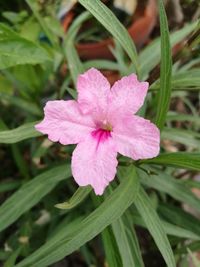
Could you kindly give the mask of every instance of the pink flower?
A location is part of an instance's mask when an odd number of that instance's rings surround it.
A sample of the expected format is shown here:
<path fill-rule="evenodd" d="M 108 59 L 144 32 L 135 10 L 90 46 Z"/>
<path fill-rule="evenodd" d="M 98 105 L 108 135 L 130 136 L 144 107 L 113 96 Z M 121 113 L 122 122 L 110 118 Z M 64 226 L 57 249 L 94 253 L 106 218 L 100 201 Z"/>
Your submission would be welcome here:
<path fill-rule="evenodd" d="M 118 81 L 110 89 L 110 85 L 106 78 L 97 70 L 93 68 L 79 76 L 77 84 L 78 96 L 78 101 L 71 100 L 67 101 L 62 100 L 48 101 L 44 109 L 45 116 L 43 121 L 36 125 L 36 129 L 44 134 L 48 134 L 48 138 L 54 142 L 59 142 L 64 145 L 74 144 L 78 144 L 73 153 L 72 158 L 72 173 L 76 182 L 81 186 L 91 185 L 94 189 L 97 195 L 101 195 L 108 184 L 114 179 L 118 162 L 117 157 L 118 152 L 123 155 L 131 158 L 135 160 L 150 158 L 157 156 L 159 152 L 160 135 L 157 127 L 149 121 L 134 114 L 138 111 L 143 104 L 148 88 L 148 83 L 138 81 L 135 74 L 125 77 Z"/>

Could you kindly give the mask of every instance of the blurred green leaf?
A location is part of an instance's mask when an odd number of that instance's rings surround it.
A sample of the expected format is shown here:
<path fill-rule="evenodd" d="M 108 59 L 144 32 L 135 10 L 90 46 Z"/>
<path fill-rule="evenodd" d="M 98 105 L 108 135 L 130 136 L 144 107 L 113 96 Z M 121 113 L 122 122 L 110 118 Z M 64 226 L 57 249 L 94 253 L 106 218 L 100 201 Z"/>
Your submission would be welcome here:
<path fill-rule="evenodd" d="M 193 240 L 198 240 L 200 239 L 200 235 L 198 235 L 195 231 L 189 230 L 185 227 L 180 227 L 175 224 L 175 221 L 174 223 L 170 223 L 167 221 L 163 219 L 160 219 L 160 220 L 165 231 L 167 235 L 175 236 L 176 237 L 185 238 Z M 132 218 L 135 224 L 140 226 L 143 227 L 147 228 L 146 223 L 145 225 L 144 221 L 139 214 L 136 214 L 135 211 L 133 215 L 132 213 Z"/>
<path fill-rule="evenodd" d="M 189 115 L 190 114 L 185 114 L 174 112 L 169 112 L 166 119 L 168 120 L 166 121 L 186 121 L 192 123 L 190 122 L 194 123 L 199 126 L 200 124 L 200 120 L 199 116 Z"/>
<path fill-rule="evenodd" d="M 54 206 L 60 209 L 68 210 L 72 209 L 78 205 L 88 196 L 92 189 L 90 186 L 85 186 L 87 187 L 79 187 L 70 199 L 69 201 L 57 204 Z"/>
<path fill-rule="evenodd" d="M 0 206 L 0 231 L 4 230 L 7 227 L 15 221 L 24 213 L 40 201 L 42 197 L 43 197 L 49 192 L 61 181 L 71 176 L 70 170 L 70 166 L 66 165 L 53 168 L 37 176 L 29 182 L 26 183 Z"/>
<path fill-rule="evenodd" d="M 200 236 L 200 227 L 199 220 L 192 215 L 183 210 L 179 207 L 170 204 L 165 203 L 167 204 L 160 204 L 158 207 L 158 211 L 162 216 L 164 218 L 173 224 L 178 225 L 176 226 L 182 227 L 192 232 L 198 234 L 196 235 Z"/>
<path fill-rule="evenodd" d="M 172 250 L 169 242 L 162 224 L 154 208 L 151 203 L 151 201 L 145 191 L 141 188 L 140 187 L 139 193 L 134 203 L 145 223 L 152 236 L 165 261 L 168 267 L 175 267 L 176 265 Z"/>
<path fill-rule="evenodd" d="M 159 48 L 160 46 L 160 38 L 158 38 L 149 45 L 144 49 L 142 51 L 139 55 L 139 59 L 141 63 L 141 71 L 143 79 L 146 79 L 151 70 L 158 64 L 159 64 L 161 56 L 161 52 Z M 173 46 L 181 41 L 197 27 L 197 22 L 193 22 L 193 23 L 187 25 L 182 28 L 181 29 L 170 34 L 170 40 L 171 46 Z"/>
<path fill-rule="evenodd" d="M 144 267 L 144 265 L 141 254 L 139 245 L 136 234 L 134 229 L 134 225 L 133 224 L 134 220 L 130 213 L 128 211 L 124 214 L 123 214 L 121 218 L 120 218 L 112 224 L 113 232 L 117 242 L 121 256 L 123 264 L 123 266 L 140 267 Z"/>
<path fill-rule="evenodd" d="M 37 123 L 38 122 L 31 122 L 18 127 L 12 130 L 10 130 L 0 131 L 0 143 L 4 143 L 9 144 L 15 143 L 29 138 L 36 137 L 41 135 L 41 133 L 37 132 L 34 127 Z"/>
<path fill-rule="evenodd" d="M 68 63 L 69 68 L 73 81 L 75 88 L 76 86 L 77 78 L 79 74 L 83 73 L 85 69 L 83 65 L 80 60 L 79 56 L 75 48 L 75 46 L 74 41 L 77 33 L 83 22 L 88 19 L 89 15 L 90 14 L 86 11 L 76 18 L 69 29 L 69 30 L 64 40 L 64 44 L 63 47 L 65 56 Z"/>
<path fill-rule="evenodd" d="M 110 9 L 99 0 L 87 1 L 89 0 L 79 0 L 79 3 L 83 5 L 89 12 L 91 12 L 94 17 L 102 24 L 121 45 L 127 53 L 132 61 L 137 73 L 138 73 L 139 76 L 139 65 L 137 56 L 137 52 L 134 44 L 133 41 L 127 31 L 124 27 L 119 21 Z"/>
<path fill-rule="evenodd" d="M 20 247 L 13 252 L 12 253 L 8 259 L 4 264 L 3 267 L 14 267 L 16 261 L 22 249 L 21 245 Z"/>
<path fill-rule="evenodd" d="M 200 144 L 199 140 L 200 138 L 200 134 L 197 132 L 189 130 L 181 129 L 182 128 L 177 129 L 171 128 L 164 128 L 164 129 L 161 135 L 162 139 L 165 139 L 180 143 L 181 144 L 183 144 L 188 147 L 194 148 L 199 150 L 200 148 Z"/>
<path fill-rule="evenodd" d="M 179 152 L 178 152 L 174 152 L 176 153 L 164 153 L 159 155 L 158 157 L 146 160 L 139 161 L 142 163 L 150 163 L 162 165 L 167 165 L 180 168 L 194 170 L 199 171 L 200 169 L 200 153 Z"/>
<path fill-rule="evenodd" d="M 55 35 L 50 29 L 50 28 L 47 23 L 44 19 L 40 14 L 38 11 L 37 6 L 37 1 L 31 0 L 25 0 L 28 5 L 32 11 L 34 15 L 38 21 L 40 25 L 44 31 L 46 35 L 52 44 L 56 49 L 60 50 L 60 46 L 58 44 L 58 40 Z"/>
<path fill-rule="evenodd" d="M 113 232 L 110 226 L 109 226 L 102 231 L 102 236 L 104 247 L 105 252 L 106 256 L 106 262 L 107 262 L 109 267 L 121 267 L 122 265 L 122 263 L 119 251 L 115 238 L 113 234 Z"/>
<path fill-rule="evenodd" d="M 50 241 L 40 248 L 35 252 L 20 263 L 15 266 L 18 267 L 32 266 L 34 265 L 42 267 L 47 266 L 57 261 L 70 254 L 81 247 L 84 244 L 93 238 L 109 225 L 119 218 L 124 212 L 134 201 L 137 195 L 139 184 L 135 170 L 135 169 L 132 165 L 129 169 L 129 173 L 119 186 L 115 189 L 113 193 L 109 195 L 103 203 L 88 216 L 74 229 L 69 233 L 68 237 L 55 241 L 50 242 Z"/>
<path fill-rule="evenodd" d="M 183 71 L 177 73 L 173 73 L 172 79 L 172 83 L 171 85 L 173 90 L 200 90 L 200 70 L 196 68 L 191 70 Z M 152 90 L 156 90 L 160 88 L 161 86 L 160 80 L 159 80 L 155 82 L 151 87 Z"/>
<path fill-rule="evenodd" d="M 7 26 L 4 24 L 0 23 L 0 69 L 4 69 L 13 66 L 21 64 L 36 64 L 43 63 L 47 61 L 52 60 L 51 59 L 43 48 L 28 40 L 21 37 Z"/>
<path fill-rule="evenodd" d="M 156 114 L 156 118 L 155 123 L 161 131 L 163 127 L 165 122 L 166 117 L 169 107 L 171 96 L 171 85 L 172 65 L 172 61 L 171 50 L 169 32 L 167 18 L 164 5 L 163 0 L 159 0 L 160 27 L 161 37 L 161 65 L 160 82 L 160 86 L 159 90 L 157 94 L 157 98 L 156 105 L 157 109 Z"/>
<path fill-rule="evenodd" d="M 34 103 L 23 99 L 18 96 L 10 95 L 11 94 L 0 93 L 1 101 L 5 101 L 10 105 L 11 105 L 15 106 L 21 110 L 23 110 L 31 114 L 36 115 L 40 115 L 41 117 L 41 111 L 39 107 Z"/>
<path fill-rule="evenodd" d="M 192 252 L 189 248 L 187 250 L 189 254 L 192 259 L 192 261 L 194 265 L 194 267 L 200 267 L 200 262 L 197 258 Z"/>
<path fill-rule="evenodd" d="M 141 181 L 144 185 L 158 190 L 162 192 L 164 192 L 168 194 L 175 199 L 181 202 L 182 203 L 186 203 L 200 212 L 200 199 L 195 196 L 187 186 L 185 186 L 184 182 L 180 180 L 178 180 L 172 177 L 168 174 L 162 171 L 151 169 L 149 169 L 156 173 L 157 174 L 153 174 L 147 175 L 147 173 L 143 171 L 139 170 L 138 171 Z"/>

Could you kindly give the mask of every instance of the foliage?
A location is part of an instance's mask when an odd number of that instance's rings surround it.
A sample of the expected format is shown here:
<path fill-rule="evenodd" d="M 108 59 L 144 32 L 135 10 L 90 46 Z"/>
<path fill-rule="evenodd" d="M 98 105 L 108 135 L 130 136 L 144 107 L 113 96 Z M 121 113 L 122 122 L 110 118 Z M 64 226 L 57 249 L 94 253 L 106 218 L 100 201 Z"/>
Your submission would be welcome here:
<path fill-rule="evenodd" d="M 167 20 L 163 0 L 159 1 L 160 30 L 161 35 L 137 53 L 136 49 L 126 30 L 112 12 L 99 0 L 78 0 L 87 9 L 75 19 L 65 35 L 55 16 L 35 1 L 27 0 L 23 10 L 16 12 L 3 12 L 4 22 L 0 24 L 0 144 L 1 175 L 0 188 L 0 261 L 7 267 L 50 266 L 66 257 L 73 257 L 75 251 L 81 256 L 81 266 L 96 266 L 125 267 L 150 267 L 148 258 L 156 256 L 156 266 L 175 267 L 177 263 L 189 267 L 187 260 L 190 256 L 198 267 L 198 262 L 193 252 L 200 250 L 200 225 L 199 216 L 200 199 L 194 193 L 200 190 L 199 174 L 200 167 L 199 138 L 200 124 L 198 106 L 200 83 L 200 59 L 193 56 L 193 52 L 199 49 L 198 37 L 192 39 L 180 54 L 179 58 L 172 58 L 171 47 L 198 31 L 199 25 L 197 21 L 188 24 L 175 32 L 169 33 Z M 71 178 L 70 165 L 72 147 L 65 147 L 52 143 L 34 129 L 34 125 L 42 118 L 42 108 L 45 102 L 51 99 L 76 98 L 76 80 L 78 75 L 92 66 L 104 69 L 117 71 L 122 75 L 127 75 L 132 72 L 137 72 L 141 79 L 151 79 L 152 72 L 156 70 L 161 63 L 160 75 L 156 76 L 151 84 L 146 103 L 140 112 L 145 117 L 155 121 L 162 131 L 161 153 L 157 158 L 133 162 L 125 157 L 119 156 L 120 166 L 116 178 L 106 191 L 103 197 L 96 197 L 89 187 L 78 188 Z M 116 44 L 113 50 L 115 61 L 107 60 L 89 60 L 84 62 L 80 59 L 75 46 L 80 27 L 91 15 L 97 20 L 112 34 Z M 185 209 L 186 205 L 193 210 L 192 214 Z M 49 11 L 56 7 L 49 3 Z M 145 235 L 145 245 L 142 241 L 141 235 Z M 178 106 L 184 107 L 179 111 Z"/>

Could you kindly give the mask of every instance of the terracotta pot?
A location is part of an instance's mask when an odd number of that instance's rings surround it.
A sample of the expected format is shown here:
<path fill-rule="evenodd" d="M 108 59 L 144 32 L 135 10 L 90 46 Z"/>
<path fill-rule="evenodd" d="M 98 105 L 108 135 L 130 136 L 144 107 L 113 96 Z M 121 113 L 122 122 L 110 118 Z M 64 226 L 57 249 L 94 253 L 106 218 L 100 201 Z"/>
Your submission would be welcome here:
<path fill-rule="evenodd" d="M 139 47 L 143 45 L 147 40 L 155 25 L 157 20 L 157 0 L 148 0 L 146 7 L 144 11 L 144 12 L 138 14 L 138 13 L 133 16 L 133 21 L 132 25 L 128 28 L 128 31 L 130 35 L 134 41 L 137 47 Z M 114 58 L 109 48 L 109 46 L 114 46 L 114 43 L 112 38 L 108 38 L 97 43 L 78 43 L 76 46 L 80 56 L 83 59 L 112 59 Z M 135 15 L 137 15 L 137 19 L 135 19 Z"/>

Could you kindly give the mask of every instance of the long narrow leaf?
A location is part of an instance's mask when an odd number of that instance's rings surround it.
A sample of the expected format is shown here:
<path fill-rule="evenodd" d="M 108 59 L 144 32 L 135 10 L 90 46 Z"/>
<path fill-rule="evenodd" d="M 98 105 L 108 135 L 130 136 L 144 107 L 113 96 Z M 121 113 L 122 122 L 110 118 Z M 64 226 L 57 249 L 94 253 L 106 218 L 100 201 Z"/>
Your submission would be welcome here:
<path fill-rule="evenodd" d="M 121 267 L 122 265 L 122 263 L 119 251 L 115 238 L 113 234 L 113 232 L 110 226 L 109 226 L 102 232 L 102 236 L 104 247 L 104 248 L 106 256 L 106 260 L 108 264 L 109 267 Z"/>
<path fill-rule="evenodd" d="M 144 185 L 158 190 L 166 193 L 173 197 L 173 198 L 182 202 L 182 203 L 186 203 L 200 212 L 200 199 L 195 196 L 192 192 L 183 182 L 172 177 L 170 175 L 160 171 L 156 170 L 155 171 L 156 174 L 151 175 L 147 175 L 144 171 L 138 170 L 139 175 L 141 180 Z M 151 170 L 154 171 L 154 169 Z"/>
<path fill-rule="evenodd" d="M 151 202 L 148 196 L 145 191 L 141 188 L 140 187 L 139 193 L 134 203 L 135 203 L 136 206 L 147 227 L 154 239 L 154 240 L 158 247 L 168 267 L 175 267 L 176 265 L 171 247 L 161 222 L 154 208 L 151 204 Z"/>
<path fill-rule="evenodd" d="M 34 127 L 34 125 L 38 122 L 31 122 L 33 123 L 28 123 L 18 127 L 12 130 L 10 130 L 0 131 L 0 143 L 4 143 L 9 144 L 15 143 L 29 138 L 36 137 L 41 135 L 41 133 L 37 132 Z"/>
<path fill-rule="evenodd" d="M 133 224 L 134 219 L 131 217 L 130 219 L 130 213 L 129 215 L 128 210 L 121 218 L 112 224 L 113 231 L 118 245 L 122 260 L 124 266 L 138 267 L 142 267 L 144 266 L 139 246 Z"/>
<path fill-rule="evenodd" d="M 52 242 L 50 241 L 43 246 L 37 251 L 15 266 L 17 267 L 40 266 L 40 267 L 49 266 L 53 263 L 72 253 L 97 235 L 104 229 L 120 217 L 128 207 L 132 204 L 135 199 L 137 195 L 139 185 L 137 175 L 134 167 L 131 167 L 129 174 L 122 182 L 117 188 L 100 206 L 78 225 L 77 225 L 76 229 L 69 233 L 69 236 L 56 242 L 54 241 Z"/>
<path fill-rule="evenodd" d="M 15 221 L 24 213 L 40 201 L 40 199 L 53 189 L 58 183 L 60 181 L 70 177 L 70 169 L 69 165 L 63 165 L 65 166 L 56 167 L 41 174 L 37 176 L 31 181 L 26 183 L 0 206 L 0 232 L 7 227 Z"/>
<path fill-rule="evenodd" d="M 57 204 L 54 206 L 60 209 L 70 210 L 71 209 L 77 206 L 78 205 L 88 196 L 92 189 L 90 186 L 85 186 L 87 187 L 79 187 L 74 194 L 70 199 L 69 201 Z"/>
<path fill-rule="evenodd" d="M 78 75 L 84 72 L 84 67 L 80 60 L 77 52 L 75 48 L 74 41 L 76 35 L 81 25 L 89 16 L 88 12 L 84 12 L 74 21 L 70 28 L 66 37 L 65 38 L 63 47 L 65 56 L 68 63 L 69 69 L 75 86 L 76 88 L 76 84 Z"/>
<path fill-rule="evenodd" d="M 79 0 L 80 4 L 81 4 L 89 11 L 90 11 L 95 18 L 111 33 L 113 37 L 117 39 L 121 45 L 125 50 L 129 56 L 133 63 L 138 74 L 139 70 L 139 66 L 138 61 L 136 49 L 134 44 L 126 29 L 124 27 L 110 10 L 99 0 L 92 0 L 94 1 L 88 0 Z"/>
<path fill-rule="evenodd" d="M 145 163 L 149 163 L 165 165 L 166 166 L 167 165 L 175 167 L 193 170 L 199 171 L 200 169 L 200 153 L 195 153 L 181 152 L 177 152 L 175 153 L 164 153 L 155 158 L 141 161 L 141 162 Z"/>
<path fill-rule="evenodd" d="M 157 101 L 156 123 L 160 130 L 163 128 L 168 110 L 171 96 L 171 81 L 172 67 L 172 63 L 171 50 L 169 33 L 167 19 L 163 2 L 163 0 L 159 0 L 160 18 L 161 43 L 161 69 L 160 84 L 160 88 L 158 92 Z"/>
<path fill-rule="evenodd" d="M 145 79 L 146 79 L 150 71 L 160 62 L 161 56 L 161 52 L 159 48 L 160 44 L 160 38 L 157 39 L 147 46 L 142 51 L 139 55 L 139 59 L 141 63 L 141 68 L 142 78 Z M 171 45 L 173 46 L 181 41 L 197 27 L 197 22 L 194 22 L 185 26 L 181 29 L 172 33 L 171 33 L 170 37 Z"/>
<path fill-rule="evenodd" d="M 40 46 L 24 38 L 23 38 L 4 24 L 0 23 L 0 70 L 14 66 L 22 64 L 36 64 L 43 63 L 47 61 L 52 60 L 51 59 L 46 51 Z"/>
<path fill-rule="evenodd" d="M 200 235 L 194 232 L 196 231 L 189 230 L 185 227 L 180 227 L 173 223 L 169 223 L 168 221 L 162 219 L 160 220 L 164 229 L 166 234 L 169 235 L 171 235 L 177 237 L 194 240 L 200 240 Z M 140 216 L 139 214 L 132 214 L 133 219 L 135 224 L 140 226 L 143 227 L 147 228 L 147 227 L 143 220 Z M 181 217 L 180 218 L 181 220 Z"/>

